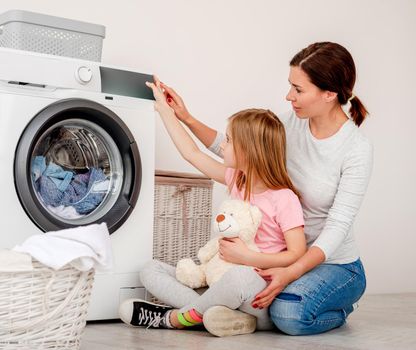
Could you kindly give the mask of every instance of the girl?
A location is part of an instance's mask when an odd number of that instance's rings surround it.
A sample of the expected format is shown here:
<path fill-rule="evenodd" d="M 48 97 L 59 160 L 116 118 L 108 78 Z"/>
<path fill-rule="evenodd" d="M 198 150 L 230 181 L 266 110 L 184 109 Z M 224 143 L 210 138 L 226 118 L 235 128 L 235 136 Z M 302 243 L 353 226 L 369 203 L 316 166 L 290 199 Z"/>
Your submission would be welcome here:
<path fill-rule="evenodd" d="M 128 300 L 120 306 L 120 317 L 126 323 L 138 326 L 170 328 L 180 328 L 193 326 L 203 321 L 206 328 L 214 335 L 221 336 L 247 333 L 255 331 L 257 317 L 257 330 L 273 329 L 266 308 L 251 305 L 256 294 L 266 287 L 266 281 L 257 274 L 253 266 L 261 269 L 290 266 L 306 252 L 306 242 L 303 230 L 303 215 L 297 192 L 288 176 L 286 169 L 286 140 L 283 125 L 271 111 L 259 109 L 249 109 L 237 113 L 230 118 L 226 133 L 226 138 L 221 144 L 221 150 L 224 157 L 224 163 L 220 163 L 200 150 L 175 116 L 173 109 L 168 105 L 159 81 L 155 78 L 155 84 L 149 82 L 156 100 L 155 108 L 159 113 L 168 132 L 181 155 L 204 174 L 218 182 L 228 186 L 232 197 L 250 202 L 262 211 L 263 217 L 255 239 L 261 253 L 253 252 L 239 239 L 220 240 L 219 249 L 220 256 L 225 260 L 240 265 L 231 269 L 202 295 L 178 282 L 175 277 L 175 268 L 157 261 L 151 262 L 142 269 L 140 277 L 143 284 L 149 292 L 165 303 L 179 309 L 156 305 L 140 300 Z M 246 313 L 238 313 L 235 319 L 239 323 L 236 327 L 229 322 L 230 309 L 240 309 Z"/>
<path fill-rule="evenodd" d="M 276 326 L 283 332 L 293 335 L 318 334 L 343 325 L 365 291 L 366 279 L 353 232 L 353 223 L 364 197 L 370 178 L 373 159 L 373 151 L 371 143 L 358 129 L 368 113 L 361 101 L 353 92 L 356 76 L 355 64 L 351 55 L 342 45 L 330 42 L 319 42 L 310 45 L 296 54 L 291 60 L 289 77 L 290 89 L 286 97 L 294 109 L 282 117 L 287 137 L 287 167 L 292 180 L 302 196 L 302 203 L 305 220 L 305 232 L 309 248 L 306 254 L 294 263 L 282 268 L 265 269 L 258 273 L 262 276 L 271 276 L 271 282 L 265 290 L 258 294 L 254 302 L 259 307 L 269 307 L 271 318 Z M 168 98 L 168 103 L 175 111 L 177 118 L 184 122 L 199 139 L 216 154 L 221 155 L 220 144 L 225 137 L 203 124 L 189 114 L 181 98 L 169 87 L 162 85 Z M 346 104 L 349 108 L 348 116 L 343 108 Z"/>

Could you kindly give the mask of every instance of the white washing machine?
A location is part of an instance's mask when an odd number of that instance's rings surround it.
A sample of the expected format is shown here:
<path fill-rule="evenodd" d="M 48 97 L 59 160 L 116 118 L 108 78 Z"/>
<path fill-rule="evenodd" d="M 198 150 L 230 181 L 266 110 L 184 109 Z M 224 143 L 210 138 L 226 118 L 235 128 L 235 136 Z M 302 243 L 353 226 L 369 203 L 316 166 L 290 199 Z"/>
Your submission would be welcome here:
<path fill-rule="evenodd" d="M 0 248 L 11 248 L 34 234 L 93 223 L 107 222 L 110 233 L 115 267 L 108 273 L 97 273 L 93 289 L 88 319 L 93 320 L 118 318 L 118 305 L 121 300 L 131 297 L 145 297 L 145 291 L 140 282 L 138 272 L 144 263 L 152 258 L 153 230 L 155 116 L 151 91 L 143 83 L 152 78 L 145 74 L 103 65 L 97 62 L 87 61 L 9 49 L 0 49 L 0 185 L 2 189 L 0 197 L 0 217 L 1 223 Z"/>

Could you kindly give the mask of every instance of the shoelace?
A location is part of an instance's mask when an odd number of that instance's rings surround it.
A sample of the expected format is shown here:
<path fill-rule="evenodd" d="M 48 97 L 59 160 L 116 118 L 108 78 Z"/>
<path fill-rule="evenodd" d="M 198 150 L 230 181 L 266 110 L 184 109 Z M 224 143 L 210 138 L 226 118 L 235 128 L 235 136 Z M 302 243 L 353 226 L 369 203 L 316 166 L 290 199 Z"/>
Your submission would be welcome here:
<path fill-rule="evenodd" d="M 143 308 L 144 307 L 140 307 L 139 320 L 140 324 L 149 322 L 147 328 L 146 326 L 147 329 L 153 326 L 153 327 L 158 328 L 163 318 L 161 316 L 161 312 L 153 312 Z"/>
<path fill-rule="evenodd" d="M 147 329 L 153 326 L 153 327 L 158 328 L 159 328 L 160 324 L 163 319 L 160 314 L 159 312 L 157 315 L 154 315 L 154 319 L 150 321 L 149 325 L 148 325 Z"/>

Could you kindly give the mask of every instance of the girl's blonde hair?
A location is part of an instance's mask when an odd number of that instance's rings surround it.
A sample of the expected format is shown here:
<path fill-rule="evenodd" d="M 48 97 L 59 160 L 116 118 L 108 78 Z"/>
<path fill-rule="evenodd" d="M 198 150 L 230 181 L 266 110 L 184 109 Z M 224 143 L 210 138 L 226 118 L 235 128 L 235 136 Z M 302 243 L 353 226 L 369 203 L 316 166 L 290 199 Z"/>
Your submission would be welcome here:
<path fill-rule="evenodd" d="M 276 190 L 286 188 L 292 190 L 300 199 L 300 194 L 294 186 L 289 178 L 286 166 L 286 138 L 284 126 L 275 114 L 269 110 L 259 109 L 247 109 L 234 114 L 229 119 L 229 124 L 228 128 L 233 145 L 236 164 L 236 169 L 244 169 L 244 172 L 240 170 L 235 171 L 234 176 L 230 185 L 230 189 L 236 184 L 238 190 L 244 190 L 244 200 L 249 200 L 252 193 L 252 182 L 253 178 L 260 179 L 269 189 Z"/>

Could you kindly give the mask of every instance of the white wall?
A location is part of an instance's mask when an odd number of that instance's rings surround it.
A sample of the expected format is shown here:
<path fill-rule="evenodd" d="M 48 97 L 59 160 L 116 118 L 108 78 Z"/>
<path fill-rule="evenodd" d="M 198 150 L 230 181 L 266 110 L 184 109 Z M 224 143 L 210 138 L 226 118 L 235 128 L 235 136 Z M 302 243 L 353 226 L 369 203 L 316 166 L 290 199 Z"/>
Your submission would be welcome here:
<path fill-rule="evenodd" d="M 175 87 L 182 95 L 191 111 L 203 121 L 218 129 L 224 129 L 227 117 L 232 113 L 247 107 L 265 107 L 280 112 L 290 108 L 283 98 L 287 90 L 288 62 L 296 52 L 310 43 L 325 40 L 340 42 L 351 51 L 357 65 L 358 79 L 355 91 L 368 107 L 372 115 L 362 128 L 375 145 L 375 166 L 369 190 L 356 223 L 356 233 L 368 275 L 368 293 L 416 292 L 414 253 L 416 242 L 416 231 L 413 220 L 416 216 L 413 200 L 416 196 L 415 139 L 412 135 L 416 127 L 414 107 L 416 88 L 416 2 L 411 0 L 326 1 L 322 0 L 275 1 L 259 0 L 199 1 L 184 0 L 120 1 L 74 0 L 67 2 L 52 0 L 35 1 L 23 0 L 1 0 L 0 12 L 12 9 L 23 9 L 103 24 L 107 27 L 107 36 L 104 42 L 103 62 L 157 73 L 163 81 Z M 184 171 L 194 171 L 177 154 L 160 123 L 157 124 L 157 168 Z M 224 189 L 217 187 L 215 191 L 215 207 L 224 197 Z"/>

